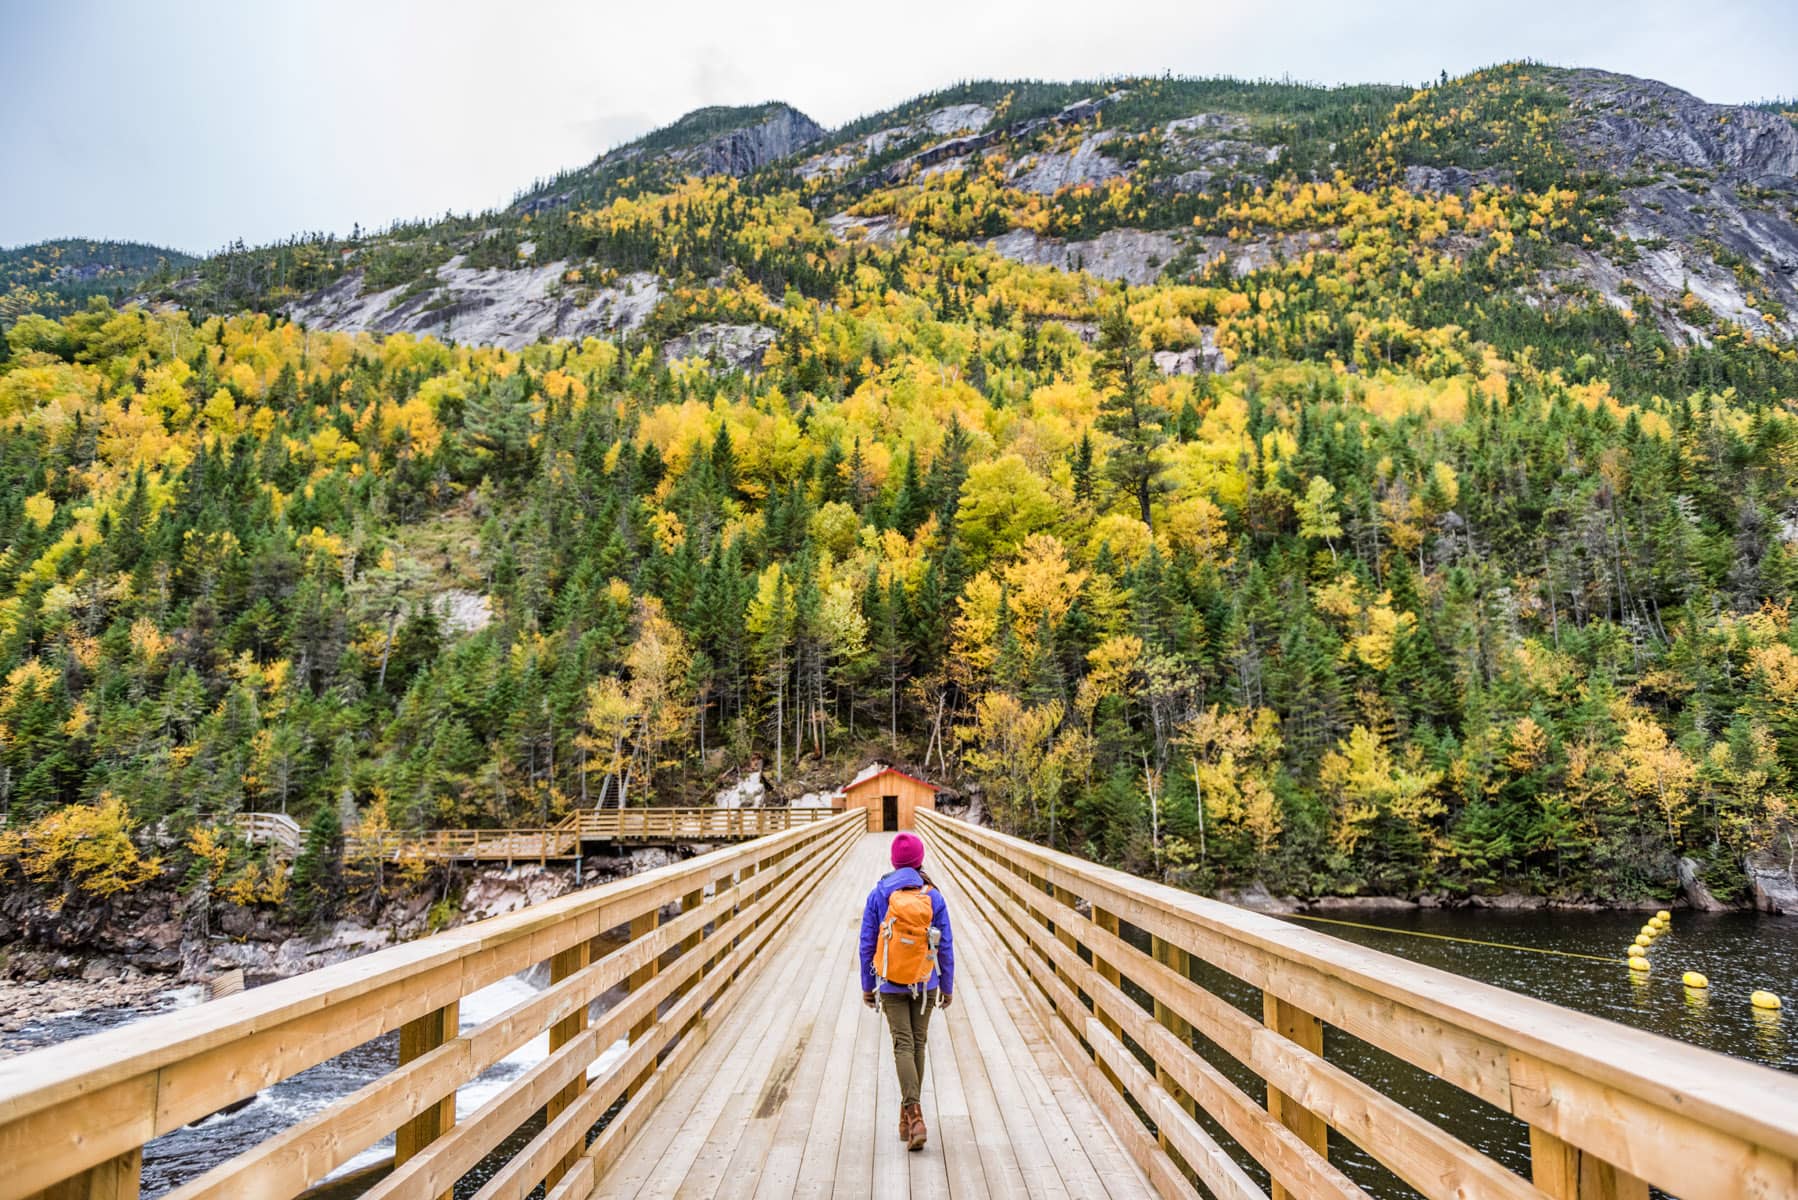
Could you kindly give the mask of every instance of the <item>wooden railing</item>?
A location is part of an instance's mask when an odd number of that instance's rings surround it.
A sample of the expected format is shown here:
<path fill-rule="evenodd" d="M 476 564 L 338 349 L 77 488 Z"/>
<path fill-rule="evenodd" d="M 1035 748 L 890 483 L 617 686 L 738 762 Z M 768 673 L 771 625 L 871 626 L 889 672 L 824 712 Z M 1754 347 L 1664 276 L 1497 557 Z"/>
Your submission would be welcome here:
<path fill-rule="evenodd" d="M 1192 1196 L 1189 1173 L 1219 1198 L 1265 1197 L 1243 1156 L 1252 1157 L 1272 1180 L 1274 1197 L 1362 1197 L 1367 1194 L 1329 1161 L 1328 1140 L 1333 1129 L 1430 1200 L 1470 1197 L 1646 1200 L 1650 1184 L 1684 1200 L 1798 1197 L 1798 1079 L 1350 944 L 932 813 L 917 814 L 940 874 L 959 887 L 999 939 L 1021 990 L 1163 1196 Z M 1510 1170 L 1324 1057 L 1325 1027 L 1333 1027 L 1428 1072 L 1527 1124 L 1531 1180 Z M 1261 1021 L 1193 980 L 1190 959 L 1201 960 L 1262 992 Z M 1246 1092 L 1196 1050 L 1195 1035 L 1236 1060 L 1266 1086 L 1265 1102 Z M 1194 1114 L 1202 1109 L 1236 1146 L 1228 1150 Z"/>
<path fill-rule="evenodd" d="M 0 1062 L 0 1200 L 37 1196 L 116 1200 L 136 1196 L 144 1144 L 384 1033 L 399 1030 L 398 1063 L 377 1080 L 169 1193 L 172 1200 L 294 1197 L 391 1132 L 396 1135 L 395 1169 L 365 1193 L 368 1197 L 439 1197 L 541 1111 L 547 1123 L 490 1176 L 477 1195 L 521 1199 L 544 1182 L 557 1200 L 580 1198 L 746 987 L 743 972 L 865 829 L 860 811 L 707 855 L 199 1006 Z M 461 1123 L 456 1123 L 456 1089 L 546 1030 L 551 1052 Z M 550 987 L 466 1032 L 457 1020 L 461 998 L 536 964 L 548 964 Z M 588 1068 L 620 1037 L 630 1048 L 605 1074 L 588 1081 Z M 590 1025 L 589 1004 L 622 983 L 626 997 Z M 626 1100 L 589 1144 L 589 1135 L 621 1098 Z"/>
<path fill-rule="evenodd" d="M 235 819 L 236 828 L 245 841 L 251 844 L 271 844 L 290 857 L 297 855 L 302 844 L 302 833 L 298 824 L 288 815 L 276 813 L 239 813 Z"/>
<path fill-rule="evenodd" d="M 428 860 L 539 862 L 577 857 L 583 842 L 636 842 L 665 843 L 730 841 L 756 838 L 829 819 L 839 811 L 826 808 L 698 808 L 642 807 L 621 809 L 579 810 L 551 827 L 450 829 L 411 834 L 393 831 L 375 835 L 351 835 L 346 841 L 346 852 L 354 857 L 395 859 L 410 857 Z"/>

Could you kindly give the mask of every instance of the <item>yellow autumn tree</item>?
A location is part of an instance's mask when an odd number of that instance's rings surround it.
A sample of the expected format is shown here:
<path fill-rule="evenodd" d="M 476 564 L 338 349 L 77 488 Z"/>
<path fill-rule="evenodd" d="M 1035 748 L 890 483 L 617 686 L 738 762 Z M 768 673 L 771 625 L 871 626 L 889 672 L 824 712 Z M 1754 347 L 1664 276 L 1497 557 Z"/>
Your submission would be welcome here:
<path fill-rule="evenodd" d="M 132 838 L 132 824 L 122 799 L 104 792 L 95 804 L 72 804 L 47 814 L 21 830 L 0 831 L 0 859 L 16 859 L 27 878 L 39 883 L 67 882 L 88 895 L 109 896 L 141 886 L 161 873 L 161 859 L 141 855 Z M 62 896 L 51 902 L 53 909 L 61 909 Z"/>
<path fill-rule="evenodd" d="M 1425 766 L 1412 754 L 1399 761 L 1373 732 L 1359 724 L 1323 758 L 1319 778 L 1321 789 L 1332 810 L 1331 840 L 1344 854 L 1352 854 L 1380 818 L 1392 817 L 1414 828 L 1427 844 L 1435 833 L 1426 824 L 1446 810 L 1435 790 L 1442 779 L 1442 772 Z"/>

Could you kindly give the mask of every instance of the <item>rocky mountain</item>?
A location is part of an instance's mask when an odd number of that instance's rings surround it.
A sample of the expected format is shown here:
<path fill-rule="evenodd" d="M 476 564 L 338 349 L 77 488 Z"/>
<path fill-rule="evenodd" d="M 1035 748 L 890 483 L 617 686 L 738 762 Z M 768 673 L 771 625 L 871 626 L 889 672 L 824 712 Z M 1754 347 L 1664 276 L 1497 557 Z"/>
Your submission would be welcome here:
<path fill-rule="evenodd" d="M 1680 346 L 1709 345 L 1722 329 L 1753 337 L 1798 337 L 1798 125 L 1780 111 L 1710 104 L 1666 84 L 1604 72 L 1513 64 L 1413 93 L 1382 86 L 1328 88 L 1222 80 L 1136 79 L 1086 83 L 975 83 L 920 98 L 831 132 L 787 104 L 702 109 L 521 195 L 507 210 L 329 246 L 280 274 L 282 288 L 258 282 L 259 263 L 216 260 L 163 298 L 202 308 L 272 307 L 322 329 L 422 333 L 516 348 L 546 336 L 631 336 L 641 334 L 683 279 L 681 270 L 620 251 L 629 237 L 610 230 L 597 254 L 588 211 L 615 199 L 663 193 L 686 177 L 730 176 L 755 189 L 794 188 L 817 223 L 842 242 L 886 249 L 917 233 L 906 213 L 927 210 L 931 235 L 986 248 L 1006 258 L 1143 286 L 1159 279 L 1250 278 L 1307 255 L 1340 253 L 1344 220 L 1335 202 L 1275 223 L 1240 219 L 1307 186 L 1392 191 L 1465 205 L 1511 190 L 1545 198 L 1541 226 L 1525 228 L 1539 271 L 1521 297 L 1545 313 L 1598 302 Z M 669 343 L 686 331 L 676 319 L 648 332 Z M 1468 247 L 1450 236 L 1441 248 L 1452 257 Z"/>
<path fill-rule="evenodd" d="M 600 198 L 609 187 L 626 177 L 666 180 L 685 174 L 747 176 L 800 153 L 823 137 L 826 131 L 808 116 L 786 104 L 772 103 L 748 108 L 716 106 L 696 110 L 670 125 L 601 155 L 592 164 L 530 189 L 515 202 L 511 211 L 526 215 Z"/>

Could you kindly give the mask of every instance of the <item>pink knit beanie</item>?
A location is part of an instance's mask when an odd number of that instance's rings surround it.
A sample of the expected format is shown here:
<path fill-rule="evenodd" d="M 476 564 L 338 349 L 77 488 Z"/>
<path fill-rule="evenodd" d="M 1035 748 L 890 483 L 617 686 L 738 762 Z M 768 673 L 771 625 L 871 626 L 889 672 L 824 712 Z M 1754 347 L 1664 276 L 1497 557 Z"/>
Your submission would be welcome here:
<path fill-rule="evenodd" d="M 896 868 L 910 867 L 915 868 L 920 867 L 924 859 L 925 849 L 922 841 L 915 833 L 901 832 L 894 837 L 891 848 L 891 863 Z"/>

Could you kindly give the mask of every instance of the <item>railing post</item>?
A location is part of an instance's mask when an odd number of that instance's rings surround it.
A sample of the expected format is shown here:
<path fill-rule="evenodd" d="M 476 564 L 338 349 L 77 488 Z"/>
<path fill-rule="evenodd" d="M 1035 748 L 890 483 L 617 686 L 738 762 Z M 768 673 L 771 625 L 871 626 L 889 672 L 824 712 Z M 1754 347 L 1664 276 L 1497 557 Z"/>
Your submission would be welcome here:
<path fill-rule="evenodd" d="M 1096 945 L 1093 949 L 1093 962 L 1098 975 L 1112 986 L 1122 988 L 1121 974 L 1115 965 L 1100 955 Z M 1116 915 L 1095 905 L 1092 910 L 1093 923 L 1101 930 L 1115 937 L 1120 935 L 1119 921 Z M 1115 1037 L 1122 1041 L 1122 1027 L 1103 1011 L 1099 1011 L 1099 1019 L 1102 1026 Z M 1109 1083 L 1120 1092 L 1124 1090 L 1123 1083 L 1109 1066 L 1101 1060 L 1099 1065 Z"/>
<path fill-rule="evenodd" d="M 650 935 L 660 923 L 660 909 L 657 908 L 633 918 L 630 925 L 630 940 L 634 942 Z M 628 976 L 628 991 L 634 993 L 647 986 L 659 972 L 659 959 L 652 959 Z M 650 1032 L 657 1020 L 657 1014 L 653 1009 L 638 1020 L 630 1032 L 630 1042 L 634 1045 Z M 652 1061 L 646 1065 L 642 1073 L 631 1084 L 625 1095 L 635 1096 L 653 1072 L 656 1064 Z"/>
<path fill-rule="evenodd" d="M 689 965 L 686 956 L 700 945 L 704 935 L 702 928 L 690 934 L 677 945 L 681 968 L 684 973 Z M 700 889 L 686 893 L 681 900 L 681 913 L 688 913 L 700 907 L 704 901 L 704 890 Z M 698 974 L 694 974 L 673 991 L 673 998 L 678 999 L 699 982 Z"/>
<path fill-rule="evenodd" d="M 37 1193 L 33 1200 L 139 1200 L 141 1184 L 141 1148 L 135 1148 Z"/>
<path fill-rule="evenodd" d="M 1073 930 L 1065 927 L 1059 922 L 1054 922 L 1056 939 L 1072 954 L 1078 956 L 1078 942 Z M 1076 902 L 1074 894 L 1064 887 L 1054 886 L 1049 890 L 1052 897 L 1063 906 L 1072 909 Z M 1056 971 L 1057 976 L 1078 995 L 1080 990 L 1076 979 L 1070 974 L 1058 967 Z"/>
<path fill-rule="evenodd" d="M 589 965 L 591 961 L 591 941 L 583 941 L 551 958 L 551 984 L 558 983 Z M 552 1026 L 549 1033 L 549 1049 L 552 1053 L 579 1035 L 588 1025 L 588 1005 L 583 1004 L 576 1011 Z M 587 1085 L 586 1071 L 582 1071 L 547 1103 L 545 1121 L 551 1121 L 577 1101 L 580 1093 Z M 579 1149 L 571 1149 L 565 1157 L 551 1168 L 545 1180 L 546 1190 L 554 1186 L 579 1158 Z"/>
<path fill-rule="evenodd" d="M 1323 1025 L 1319 1018 L 1264 990 L 1264 1024 L 1270 1029 L 1317 1055 L 1323 1055 Z M 1267 1095 L 1267 1106 L 1270 1113 L 1327 1161 L 1327 1126 L 1321 1118 L 1269 1084 Z M 1276 1179 L 1271 1194 L 1272 1200 L 1304 1200 L 1293 1196 Z"/>
<path fill-rule="evenodd" d="M 1623 1171 L 1612 1164 L 1599 1159 L 1532 1124 L 1530 1128 L 1531 1167 L 1532 1183 L 1555 1200 L 1647 1200 L 1649 1190 L 1646 1182 Z"/>
<path fill-rule="evenodd" d="M 1159 937 L 1151 937 L 1152 958 L 1184 977 L 1189 978 L 1190 955 L 1188 951 Z M 1186 1046 L 1191 1046 L 1191 1025 L 1158 997 L 1154 997 L 1153 1014 L 1156 1021 L 1167 1028 Z M 1157 1062 L 1156 1077 L 1161 1087 L 1190 1114 L 1196 1115 L 1196 1104 L 1165 1068 Z M 1168 1148 L 1167 1136 L 1163 1132 L 1159 1138 L 1164 1149 Z"/>
<path fill-rule="evenodd" d="M 459 1034 L 459 999 L 404 1024 L 400 1029 L 399 1064 L 403 1066 L 439 1047 Z M 452 1091 L 399 1127 L 395 1134 L 395 1167 L 403 1164 L 453 1127 L 456 1120 L 456 1094 Z M 445 1191 L 442 1200 L 451 1200 L 451 1192 Z"/>

